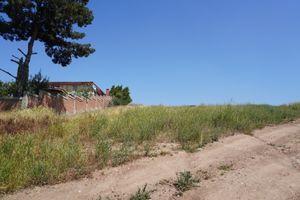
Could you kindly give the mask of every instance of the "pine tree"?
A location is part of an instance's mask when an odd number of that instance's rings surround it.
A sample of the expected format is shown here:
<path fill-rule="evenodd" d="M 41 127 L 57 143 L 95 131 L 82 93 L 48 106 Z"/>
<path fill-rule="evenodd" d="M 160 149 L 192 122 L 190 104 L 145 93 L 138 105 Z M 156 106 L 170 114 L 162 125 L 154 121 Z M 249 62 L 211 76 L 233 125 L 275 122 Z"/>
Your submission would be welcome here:
<path fill-rule="evenodd" d="M 90 44 L 80 44 L 75 41 L 85 37 L 85 33 L 77 31 L 79 28 L 83 28 L 92 23 L 93 19 L 92 11 L 87 6 L 89 0 L 0 0 L 0 36 L 7 40 L 14 41 L 27 41 L 27 52 L 25 53 L 21 51 L 24 57 L 24 59 L 18 61 L 19 66 L 16 79 L 18 91 L 18 95 L 22 95 L 27 90 L 29 71 L 29 66 L 33 53 L 34 55 L 33 49 L 35 42 L 38 41 L 44 44 L 46 54 L 52 59 L 53 63 L 65 66 L 69 65 L 73 58 L 86 57 L 95 51 Z"/>

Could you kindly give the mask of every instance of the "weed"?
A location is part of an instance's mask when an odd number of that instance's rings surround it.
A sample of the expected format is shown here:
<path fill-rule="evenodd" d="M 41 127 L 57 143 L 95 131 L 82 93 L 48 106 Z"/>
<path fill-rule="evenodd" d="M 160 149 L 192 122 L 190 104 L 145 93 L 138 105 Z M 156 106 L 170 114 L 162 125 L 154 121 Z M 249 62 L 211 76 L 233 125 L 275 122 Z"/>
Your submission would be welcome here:
<path fill-rule="evenodd" d="M 113 199 L 109 197 L 102 198 L 101 194 L 100 196 L 97 197 L 96 200 L 121 200 L 121 198 L 117 197 Z"/>
<path fill-rule="evenodd" d="M 233 164 L 225 164 L 220 166 L 219 165 L 218 170 L 226 171 L 229 171 L 233 169 Z"/>
<path fill-rule="evenodd" d="M 152 148 L 149 143 L 146 143 L 144 146 L 144 156 L 146 157 L 150 156 L 151 148 Z"/>
<path fill-rule="evenodd" d="M 189 171 L 182 171 L 184 172 L 180 172 L 177 176 L 177 180 L 173 184 L 177 190 L 176 196 L 177 195 L 182 196 L 183 192 L 190 190 L 191 188 L 196 186 L 196 182 L 197 184 L 200 180 L 193 177 L 191 172 Z"/>
<path fill-rule="evenodd" d="M 46 184 L 49 178 L 47 175 L 47 167 L 46 162 L 39 161 L 41 162 L 36 162 L 34 166 L 32 168 L 32 175 L 31 173 L 32 184 L 38 185 L 42 185 Z"/>
<path fill-rule="evenodd" d="M 130 150 L 130 146 L 128 144 L 124 143 L 123 143 L 120 149 L 114 151 L 112 157 L 112 165 L 113 167 L 121 165 L 129 161 L 130 160 L 130 156 L 132 152 Z"/>
<path fill-rule="evenodd" d="M 135 194 L 130 197 L 130 200 L 149 200 L 151 199 L 151 195 L 152 191 L 148 191 L 146 190 L 147 186 L 147 184 L 141 189 L 140 187 L 138 190 Z"/>
<path fill-rule="evenodd" d="M 211 178 L 211 176 L 208 171 L 204 170 L 201 170 L 201 169 L 197 171 L 197 175 L 200 177 L 202 178 L 200 179 L 207 180 Z"/>
<path fill-rule="evenodd" d="M 97 142 L 95 148 L 96 148 L 95 152 L 95 156 L 97 160 L 98 160 L 101 167 L 102 167 L 106 166 L 111 156 L 111 142 L 110 142 L 106 139 L 99 138 Z"/>

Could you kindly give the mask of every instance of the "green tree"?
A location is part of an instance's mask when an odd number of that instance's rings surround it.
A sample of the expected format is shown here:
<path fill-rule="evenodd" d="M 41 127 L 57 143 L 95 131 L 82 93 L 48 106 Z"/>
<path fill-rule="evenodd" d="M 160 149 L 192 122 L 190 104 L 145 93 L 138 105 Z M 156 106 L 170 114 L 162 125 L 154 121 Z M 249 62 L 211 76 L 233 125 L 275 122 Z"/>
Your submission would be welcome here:
<path fill-rule="evenodd" d="M 89 0 L 0 0 L 0 34 L 4 39 L 12 41 L 28 41 L 26 54 L 21 50 L 20 50 L 24 57 L 16 61 L 19 65 L 16 80 L 18 91 L 18 95 L 22 95 L 27 90 L 29 71 L 29 66 L 33 53 L 33 48 L 36 41 L 42 42 L 44 44 L 46 54 L 52 59 L 53 63 L 65 66 L 69 65 L 73 58 L 86 57 L 95 51 L 90 44 L 80 44 L 75 41 L 85 37 L 85 33 L 77 31 L 79 28 L 83 28 L 92 23 L 93 19 L 92 11 L 87 6 Z"/>
<path fill-rule="evenodd" d="M 40 90 L 45 89 L 49 88 L 48 87 L 49 79 L 48 77 L 43 77 L 42 73 L 40 71 L 39 73 L 34 75 L 34 76 L 30 78 L 29 82 L 28 87 L 29 92 L 33 94 L 37 94 L 38 95 Z"/>
<path fill-rule="evenodd" d="M 111 90 L 110 91 L 110 95 L 112 96 L 113 100 L 113 105 L 127 105 L 132 102 L 132 100 L 130 96 L 130 92 L 128 87 L 123 88 L 123 86 L 112 86 Z"/>
<path fill-rule="evenodd" d="M 49 79 L 48 77 L 44 77 L 41 72 L 40 72 L 31 77 L 28 83 L 28 89 L 29 93 L 34 94 L 39 94 L 39 90 L 48 88 Z M 16 96 L 17 87 L 15 81 L 5 82 L 0 81 L 0 97 L 3 97 Z"/>
<path fill-rule="evenodd" d="M 13 82 L 4 82 L 0 81 L 0 97 L 7 97 L 12 96 L 14 95 L 16 90 L 16 86 L 15 82 L 11 81 Z"/>

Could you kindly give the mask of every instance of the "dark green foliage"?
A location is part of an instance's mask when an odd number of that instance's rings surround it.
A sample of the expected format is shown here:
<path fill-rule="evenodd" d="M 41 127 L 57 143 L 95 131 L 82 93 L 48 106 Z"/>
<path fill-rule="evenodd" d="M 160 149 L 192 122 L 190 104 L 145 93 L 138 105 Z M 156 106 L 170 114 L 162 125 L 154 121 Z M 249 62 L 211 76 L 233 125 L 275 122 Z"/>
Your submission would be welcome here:
<path fill-rule="evenodd" d="M 13 96 L 14 93 L 15 95 L 16 90 L 16 86 L 15 82 L 4 82 L 0 81 L 0 97 L 6 97 Z"/>
<path fill-rule="evenodd" d="M 130 92 L 128 87 L 123 88 L 123 86 L 112 86 L 111 91 L 110 89 L 110 94 L 113 98 L 113 105 L 127 105 L 132 102 L 132 100 L 130 96 Z"/>
<path fill-rule="evenodd" d="M 35 94 L 39 94 L 39 91 L 43 89 L 47 89 L 48 88 L 49 78 L 47 77 L 43 77 L 40 71 L 39 73 L 35 75 L 30 79 L 28 88 L 30 93 Z"/>
<path fill-rule="evenodd" d="M 48 88 L 48 84 L 49 80 L 47 77 L 43 77 L 40 71 L 37 75 L 36 73 L 33 77 L 32 76 L 28 83 L 28 89 L 29 93 L 34 94 L 39 94 L 39 90 L 43 89 Z M 10 81 L 12 82 L 4 82 L 0 81 L 0 97 L 4 97 L 15 96 L 15 95 L 17 92 L 17 87 L 16 82 Z"/>
<path fill-rule="evenodd" d="M 16 1 L 6 0 L 1 0 L 0 3 L 0 27 L 0 35 L 4 38 L 12 41 L 17 40 L 17 41 L 22 40 L 28 41 L 30 39 L 37 40 L 44 43 L 45 45 L 47 55 L 53 59 L 53 62 L 65 66 L 71 63 L 72 57 L 80 57 L 87 56 L 94 51 L 89 44 L 81 44 L 71 41 L 85 38 L 85 33 L 75 31 L 73 26 L 84 27 L 92 23 L 93 17 L 92 10 L 91 12 L 87 6 L 88 0 L 79 0 L 75 1 L 63 0 L 20 0 Z"/>
<path fill-rule="evenodd" d="M 9 0 L 0 0 L 0 36 L 7 40 L 16 41 L 28 41 L 27 53 L 23 53 L 24 59 L 18 61 L 19 67 L 17 75 L 18 88 L 18 95 L 22 95 L 26 88 L 28 80 L 29 65 L 33 51 L 33 47 L 36 40 L 44 44 L 46 54 L 50 57 L 55 64 L 61 64 L 62 66 L 66 66 L 70 64 L 73 58 L 86 57 L 95 51 L 90 44 L 81 44 L 76 42 L 76 40 L 83 39 L 85 34 L 77 31 L 79 27 L 80 29 L 92 23 L 93 19 L 92 11 L 87 6 L 89 0 L 78 0 L 74 1 L 64 0 L 19 0 L 15 1 Z"/>

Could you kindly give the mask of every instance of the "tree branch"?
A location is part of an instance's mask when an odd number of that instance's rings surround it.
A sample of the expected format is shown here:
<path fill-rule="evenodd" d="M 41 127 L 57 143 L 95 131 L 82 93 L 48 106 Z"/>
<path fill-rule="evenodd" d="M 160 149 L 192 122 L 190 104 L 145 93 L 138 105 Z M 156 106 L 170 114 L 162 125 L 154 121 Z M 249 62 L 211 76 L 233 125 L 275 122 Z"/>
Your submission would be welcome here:
<path fill-rule="evenodd" d="M 18 50 L 22 53 L 20 54 L 24 54 L 22 55 L 26 57 L 26 55 L 19 47 Z"/>
<path fill-rule="evenodd" d="M 11 59 L 11 61 L 19 65 L 20 63 L 21 62 Z"/>
<path fill-rule="evenodd" d="M 0 67 L 0 71 L 1 71 L 7 74 L 15 79 L 16 79 L 18 78 L 7 71 L 1 68 Z"/>
<path fill-rule="evenodd" d="M 12 55 L 12 57 L 18 60 L 19 60 L 21 59 L 16 56 Z"/>

